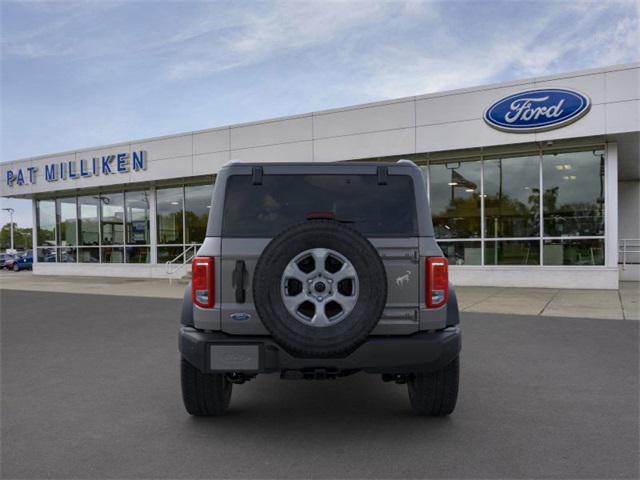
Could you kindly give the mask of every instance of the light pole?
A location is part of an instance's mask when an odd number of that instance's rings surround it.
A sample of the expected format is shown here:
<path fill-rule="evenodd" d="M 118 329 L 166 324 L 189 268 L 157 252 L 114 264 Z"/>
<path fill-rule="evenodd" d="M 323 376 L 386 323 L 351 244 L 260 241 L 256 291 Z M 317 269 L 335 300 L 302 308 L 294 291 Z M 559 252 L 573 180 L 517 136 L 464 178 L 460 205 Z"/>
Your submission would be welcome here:
<path fill-rule="evenodd" d="M 13 219 L 13 215 L 15 211 L 14 209 L 9 207 L 10 208 L 2 208 L 2 210 L 8 211 L 10 215 L 10 248 L 13 252 L 14 248 L 14 234 Z"/>

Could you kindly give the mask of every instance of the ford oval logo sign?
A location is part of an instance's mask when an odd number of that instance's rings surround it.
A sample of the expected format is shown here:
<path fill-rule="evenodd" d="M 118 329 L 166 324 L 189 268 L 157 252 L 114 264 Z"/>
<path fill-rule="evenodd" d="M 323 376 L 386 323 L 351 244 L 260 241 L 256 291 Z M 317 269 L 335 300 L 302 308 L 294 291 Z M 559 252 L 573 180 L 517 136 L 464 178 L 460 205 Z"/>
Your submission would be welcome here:
<path fill-rule="evenodd" d="M 487 109 L 484 115 L 485 121 L 492 127 L 503 131 L 529 133 L 562 127 L 580 118 L 587 113 L 590 107 L 590 99 L 585 95 L 574 90 L 564 89 L 535 89 L 521 92 L 504 98 L 496 102 Z"/>

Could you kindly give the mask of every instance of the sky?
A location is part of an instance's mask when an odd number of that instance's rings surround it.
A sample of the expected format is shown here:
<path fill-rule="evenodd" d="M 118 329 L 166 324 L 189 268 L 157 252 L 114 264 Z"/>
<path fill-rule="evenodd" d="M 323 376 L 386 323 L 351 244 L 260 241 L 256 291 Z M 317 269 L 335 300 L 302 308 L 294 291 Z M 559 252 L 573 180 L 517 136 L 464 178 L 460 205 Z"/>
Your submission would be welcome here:
<path fill-rule="evenodd" d="M 348 105 L 640 60 L 640 0 L 612 1 L 382 1 L 150 1 L 49 1 L 1 0 L 0 5 L 1 26 L 0 99 L 0 161 L 188 131 Z M 2 207 L 14 207 L 19 225 L 31 226 L 30 202 L 2 199 Z M 8 213 L 0 210 L 0 225 L 8 222 Z"/>

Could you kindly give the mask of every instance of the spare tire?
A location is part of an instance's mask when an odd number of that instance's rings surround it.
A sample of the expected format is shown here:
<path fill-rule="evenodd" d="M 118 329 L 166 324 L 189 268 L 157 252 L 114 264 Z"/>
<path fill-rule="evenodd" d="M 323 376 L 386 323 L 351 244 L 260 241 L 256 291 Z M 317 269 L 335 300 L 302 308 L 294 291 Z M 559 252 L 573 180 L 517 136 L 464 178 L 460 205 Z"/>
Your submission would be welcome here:
<path fill-rule="evenodd" d="M 311 220 L 283 231 L 268 244 L 257 262 L 253 280 L 253 295 L 256 311 L 276 342 L 293 355 L 307 357 L 334 357 L 346 355 L 363 343 L 380 318 L 386 303 L 387 281 L 384 266 L 375 248 L 362 234 L 342 224 L 328 220 Z"/>

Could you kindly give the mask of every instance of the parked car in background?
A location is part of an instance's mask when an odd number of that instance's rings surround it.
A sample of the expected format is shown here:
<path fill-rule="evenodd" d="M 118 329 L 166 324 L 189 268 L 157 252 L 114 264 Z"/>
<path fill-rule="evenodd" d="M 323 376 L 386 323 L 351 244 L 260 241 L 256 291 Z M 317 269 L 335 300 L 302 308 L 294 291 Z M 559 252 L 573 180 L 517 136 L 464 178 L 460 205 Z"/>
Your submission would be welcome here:
<path fill-rule="evenodd" d="M 17 257 L 13 263 L 12 267 L 13 271 L 17 272 L 21 270 L 32 269 L 33 263 L 33 257 L 31 252 L 27 252 Z"/>
<path fill-rule="evenodd" d="M 3 257 L 1 262 L 0 265 L 2 269 L 12 269 L 13 267 L 14 262 L 17 256 L 14 254 L 3 254 Z"/>

